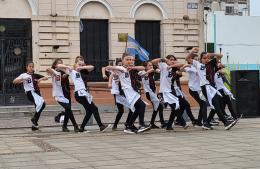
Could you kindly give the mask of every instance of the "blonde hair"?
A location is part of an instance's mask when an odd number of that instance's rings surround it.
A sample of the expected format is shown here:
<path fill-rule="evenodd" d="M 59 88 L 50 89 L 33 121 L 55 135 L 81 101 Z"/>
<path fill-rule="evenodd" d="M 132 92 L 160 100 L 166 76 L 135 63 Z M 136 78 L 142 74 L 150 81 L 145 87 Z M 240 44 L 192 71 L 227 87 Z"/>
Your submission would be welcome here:
<path fill-rule="evenodd" d="M 77 56 L 75 59 L 74 66 L 73 64 L 74 70 L 76 68 L 76 64 L 80 61 L 84 62 L 85 64 L 84 59 L 84 57 L 82 56 Z"/>

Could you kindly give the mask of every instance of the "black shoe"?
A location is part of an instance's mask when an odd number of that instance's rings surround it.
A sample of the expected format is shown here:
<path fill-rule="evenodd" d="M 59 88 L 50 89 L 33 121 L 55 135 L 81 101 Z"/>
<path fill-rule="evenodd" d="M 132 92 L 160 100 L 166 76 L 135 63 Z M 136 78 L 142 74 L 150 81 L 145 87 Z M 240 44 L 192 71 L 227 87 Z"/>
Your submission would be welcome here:
<path fill-rule="evenodd" d="M 39 130 L 39 127 L 34 125 L 32 125 L 31 129 L 32 131 L 36 131 Z"/>
<path fill-rule="evenodd" d="M 74 126 L 74 132 L 77 132 L 75 133 L 79 132 L 79 130 L 78 126 Z"/>
<path fill-rule="evenodd" d="M 202 126 L 202 129 L 207 130 L 213 130 L 213 129 L 210 124 L 206 123 L 205 122 Z"/>
<path fill-rule="evenodd" d="M 150 128 L 153 129 L 159 129 L 161 127 L 158 127 L 158 126 L 154 124 L 150 124 Z"/>
<path fill-rule="evenodd" d="M 117 130 L 117 125 L 113 125 L 112 130 L 115 131 Z"/>
<path fill-rule="evenodd" d="M 140 126 L 137 132 L 140 133 L 147 131 L 151 129 L 151 127 L 146 125 L 142 125 L 144 126 Z"/>
<path fill-rule="evenodd" d="M 35 118 L 33 117 L 32 116 L 31 121 L 36 128 L 38 125 L 38 123 L 37 123 Z"/>
<path fill-rule="evenodd" d="M 225 123 L 225 130 L 230 130 L 237 122 L 237 120 L 235 120 L 231 122 L 228 121 L 226 125 Z"/>
<path fill-rule="evenodd" d="M 167 130 L 165 131 L 173 131 L 174 130 L 173 127 L 168 127 L 168 125 L 165 129 Z"/>
<path fill-rule="evenodd" d="M 84 132 L 88 130 L 83 129 L 85 128 L 80 128 L 78 132 Z"/>
<path fill-rule="evenodd" d="M 167 127 L 167 123 L 163 123 L 162 125 L 161 123 L 161 128 L 166 128 Z"/>
<path fill-rule="evenodd" d="M 219 121 L 217 121 L 213 119 L 210 123 L 212 126 L 216 126 L 219 125 Z"/>
<path fill-rule="evenodd" d="M 62 127 L 62 132 L 70 132 L 68 128 L 66 127 Z"/>
<path fill-rule="evenodd" d="M 201 127 L 203 124 L 201 122 L 197 121 L 196 120 L 195 126 L 197 126 Z"/>
<path fill-rule="evenodd" d="M 124 133 L 133 134 L 137 134 L 137 130 L 138 131 L 136 127 L 135 126 L 129 127 L 128 126 L 124 129 Z"/>
<path fill-rule="evenodd" d="M 111 124 L 107 125 L 104 125 L 100 126 L 100 132 L 105 132 L 107 129 L 111 127 Z"/>

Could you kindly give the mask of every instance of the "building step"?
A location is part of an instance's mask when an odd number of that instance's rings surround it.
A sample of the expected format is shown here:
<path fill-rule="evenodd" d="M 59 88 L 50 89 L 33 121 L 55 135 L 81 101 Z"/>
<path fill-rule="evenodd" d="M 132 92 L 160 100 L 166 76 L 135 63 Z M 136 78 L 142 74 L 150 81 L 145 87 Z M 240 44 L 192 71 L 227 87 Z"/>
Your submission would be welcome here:
<path fill-rule="evenodd" d="M 32 116 L 32 115 L 35 111 L 35 110 L 34 106 L 30 105 L 26 106 L 1 106 L 0 109 L 0 118 L 4 118 L 19 117 L 23 117 Z M 54 116 L 61 112 L 61 111 L 65 111 L 64 110 L 60 105 L 47 105 L 45 109 L 43 111 L 41 115 L 44 116 Z M 77 105 L 73 105 L 72 108 L 73 113 L 76 114 L 81 114 L 81 108 Z"/>

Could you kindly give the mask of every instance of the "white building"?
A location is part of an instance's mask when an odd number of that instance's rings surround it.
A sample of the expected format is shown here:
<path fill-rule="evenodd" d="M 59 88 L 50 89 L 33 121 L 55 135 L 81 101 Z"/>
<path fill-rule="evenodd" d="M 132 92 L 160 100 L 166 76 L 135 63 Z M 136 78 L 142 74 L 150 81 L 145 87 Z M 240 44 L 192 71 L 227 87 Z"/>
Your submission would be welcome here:
<path fill-rule="evenodd" d="M 229 16 L 225 15 L 223 11 L 216 11 L 208 14 L 207 21 L 207 29 L 205 29 L 205 33 L 207 38 L 207 43 L 213 43 L 215 48 L 216 53 L 221 51 L 224 55 L 222 62 L 226 64 L 239 64 L 241 69 L 254 69 L 259 68 L 260 60 L 259 50 L 260 48 L 260 35 L 259 31 L 260 23 L 260 17 L 240 16 Z"/>

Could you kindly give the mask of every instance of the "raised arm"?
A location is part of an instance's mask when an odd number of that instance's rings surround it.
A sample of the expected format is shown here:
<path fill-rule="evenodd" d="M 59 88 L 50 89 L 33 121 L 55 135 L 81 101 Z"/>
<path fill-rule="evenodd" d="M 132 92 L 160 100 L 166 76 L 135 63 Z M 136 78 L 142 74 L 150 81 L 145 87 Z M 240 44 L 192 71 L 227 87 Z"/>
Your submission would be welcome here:
<path fill-rule="evenodd" d="M 180 71 L 183 72 L 185 72 L 185 68 L 187 67 L 191 67 L 191 65 L 190 64 L 187 64 L 183 65 L 181 68 L 180 66 Z"/>
<path fill-rule="evenodd" d="M 46 70 L 47 74 L 51 76 L 55 76 L 56 75 L 55 71 L 51 68 L 47 68 Z"/>
<path fill-rule="evenodd" d="M 109 76 L 108 83 L 108 87 L 111 88 L 112 86 L 113 73 Z"/>
<path fill-rule="evenodd" d="M 79 71 L 84 69 L 90 71 L 94 70 L 94 66 L 92 65 L 84 65 L 86 66 L 81 66 L 76 69 Z"/>
<path fill-rule="evenodd" d="M 141 71 L 145 70 L 145 67 L 143 66 L 132 66 L 127 68 L 128 71 L 133 70 Z"/>
<path fill-rule="evenodd" d="M 167 67 L 169 68 L 167 69 L 174 68 L 180 68 L 186 64 L 180 63 L 176 63 Z"/>
<path fill-rule="evenodd" d="M 21 78 L 19 77 L 21 76 L 18 77 L 13 80 L 13 84 L 15 84 L 15 85 L 23 83 L 23 80 L 25 79 Z"/>
<path fill-rule="evenodd" d="M 219 60 L 223 57 L 223 54 L 219 53 L 209 53 L 207 54 L 211 59 L 213 57 Z"/>
<path fill-rule="evenodd" d="M 106 67 L 102 67 L 102 75 L 103 79 L 108 79 L 107 75 L 106 74 Z M 109 76 L 109 78 L 110 78 L 110 77 Z"/>
<path fill-rule="evenodd" d="M 193 57 L 195 53 L 198 53 L 199 49 L 197 47 L 193 47 L 195 48 L 192 48 L 190 53 L 187 54 L 186 58 L 185 58 L 188 63 L 192 64 L 193 62 Z"/>
<path fill-rule="evenodd" d="M 160 62 L 164 61 L 166 59 L 160 58 L 155 58 L 157 59 L 153 59 L 151 62 L 156 65 Z"/>
<path fill-rule="evenodd" d="M 124 70 L 120 67 L 122 66 L 107 66 L 106 69 L 108 71 L 122 71 Z"/>

